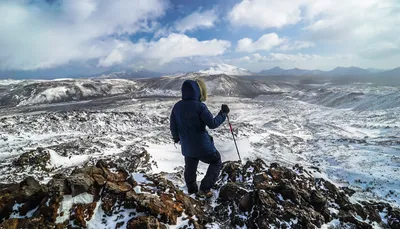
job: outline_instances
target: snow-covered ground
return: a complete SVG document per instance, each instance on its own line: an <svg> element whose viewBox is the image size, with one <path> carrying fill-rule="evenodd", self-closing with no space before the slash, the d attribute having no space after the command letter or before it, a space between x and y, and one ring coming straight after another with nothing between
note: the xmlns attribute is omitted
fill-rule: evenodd
<svg viewBox="0 0 400 229"><path fill-rule="evenodd" d="M397 88L373 88L356 84L353 88L347 87L335 87L315 88L287 93L261 96L253 99L226 97L213 97L206 103L215 115L221 104L226 102L231 108L231 121L237 135L239 149L243 160L260 157L269 162L277 162L289 165L300 164L313 171L315 176L327 178L339 185L350 187L358 191L353 200L368 198L386 200L400 207L400 113L399 92ZM15 171L9 168L11 161L24 152L41 147L50 149L52 167L79 165L91 160L109 155L119 155L142 147L146 149L157 163L153 168L153 172L171 172L183 169L183 158L180 153L178 144L176 149L170 139L168 118L170 110L177 99L167 98L136 99L126 98L113 101L91 102L73 106L73 103L59 106L52 105L49 112L45 106L29 109L22 107L15 110L0 110L0 182L19 180L27 174L41 176L44 182L51 173L35 173L31 171ZM218 129L210 131L222 156L223 161L239 160L226 122ZM201 177L207 167L201 163L199 171ZM355 90L361 94L352 94Z"/></svg>

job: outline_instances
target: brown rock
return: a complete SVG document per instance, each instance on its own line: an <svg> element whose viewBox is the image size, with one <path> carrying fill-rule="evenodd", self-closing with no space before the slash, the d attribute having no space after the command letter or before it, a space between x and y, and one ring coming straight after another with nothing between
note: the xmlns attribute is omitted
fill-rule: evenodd
<svg viewBox="0 0 400 229"><path fill-rule="evenodd" d="M201 209L202 204L198 201L190 197L186 196L183 192L179 191L177 191L175 197L178 202L182 203L185 210L185 213L189 216L191 216L196 215L200 222L204 220L204 212L202 208Z"/></svg>
<svg viewBox="0 0 400 229"><path fill-rule="evenodd" d="M40 213L44 218L46 220L50 222L55 222L57 217L58 217L58 210L63 197L62 195L54 195L56 196L52 196L44 198L41 203L39 207L39 211Z"/></svg>
<svg viewBox="0 0 400 229"><path fill-rule="evenodd" d="M152 216L141 216L137 218L133 218L127 222L127 229L166 229L167 227L159 222L158 219Z"/></svg>
<svg viewBox="0 0 400 229"><path fill-rule="evenodd" d="M111 216L113 212L113 208L115 205L117 201L117 199L107 193L102 197L102 202L101 207L105 214L109 216Z"/></svg>
<svg viewBox="0 0 400 229"><path fill-rule="evenodd" d="M18 219L10 219L6 220L0 224L0 229L47 229L54 228L54 225L51 223L45 222L42 217L36 217L38 218Z"/></svg>
<svg viewBox="0 0 400 229"><path fill-rule="evenodd" d="M74 220L74 223L78 226L82 227L86 227L86 221L89 221L92 217L94 213L94 209L96 208L96 204L94 201L93 203L87 204L80 204L73 206L73 213L75 214L72 214L71 220Z"/></svg>
<svg viewBox="0 0 400 229"><path fill-rule="evenodd" d="M252 197L253 199L252 193L246 193L241 199L239 203L239 208L241 211L245 211L246 212L251 210L253 206L253 201Z"/></svg>
<svg viewBox="0 0 400 229"><path fill-rule="evenodd" d="M319 212L323 212L323 211L326 207L327 203L327 199L323 196L321 192L314 190L311 193L310 199L310 203L314 208L315 210Z"/></svg>
<svg viewBox="0 0 400 229"><path fill-rule="evenodd" d="M253 180L253 184L255 187L256 188L261 188L261 185L265 183L266 182L271 181L271 180L265 172L264 172L254 175Z"/></svg>
<svg viewBox="0 0 400 229"><path fill-rule="evenodd" d="M235 183L230 182L222 186L220 190L218 199L221 201L231 201L233 200L240 201L241 197L247 193L247 191L239 186L239 185Z"/></svg>
<svg viewBox="0 0 400 229"><path fill-rule="evenodd" d="M105 184L106 180L101 174L93 174L93 178L98 186L103 186Z"/></svg>

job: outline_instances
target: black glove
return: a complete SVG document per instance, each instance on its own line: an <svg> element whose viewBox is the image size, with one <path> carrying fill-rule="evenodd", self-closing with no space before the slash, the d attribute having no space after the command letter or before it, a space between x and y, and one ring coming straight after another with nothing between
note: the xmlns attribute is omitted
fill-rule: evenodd
<svg viewBox="0 0 400 229"><path fill-rule="evenodd" d="M176 144L180 142L179 136L178 138L173 138L174 143Z"/></svg>
<svg viewBox="0 0 400 229"><path fill-rule="evenodd" d="M224 113L228 114L230 111L229 107L227 106L229 105L224 104L221 106L221 110L223 114Z"/></svg>

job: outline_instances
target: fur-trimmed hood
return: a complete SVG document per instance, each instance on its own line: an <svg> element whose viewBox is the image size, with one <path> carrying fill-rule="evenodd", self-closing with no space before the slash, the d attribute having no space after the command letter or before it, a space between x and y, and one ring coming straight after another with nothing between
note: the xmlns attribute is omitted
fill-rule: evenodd
<svg viewBox="0 0 400 229"><path fill-rule="evenodd" d="M197 80L196 78L196 81L200 89L200 95L201 93L200 101L205 102L207 99L208 98L207 93L207 88L205 83L202 79L198 78Z"/></svg>

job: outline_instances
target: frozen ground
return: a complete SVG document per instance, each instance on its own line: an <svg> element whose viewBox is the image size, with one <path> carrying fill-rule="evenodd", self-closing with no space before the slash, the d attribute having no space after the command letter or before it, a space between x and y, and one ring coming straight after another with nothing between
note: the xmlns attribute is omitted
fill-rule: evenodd
<svg viewBox="0 0 400 229"><path fill-rule="evenodd" d="M314 87L288 93L261 96L251 99L224 97L213 97L207 104L214 115L218 112L221 103L228 103L231 108L231 120L237 135L239 148L243 159L260 157L269 162L277 162L289 165L300 164L313 171L316 176L328 178L339 185L348 186L358 191L353 198L363 198L383 199L400 207L400 91L396 88L376 88L360 85L349 87ZM50 149L52 159L49 167L55 168L54 172L61 167L69 167L85 163L91 160L108 156L119 157L142 147L146 149L157 163L153 168L153 172L172 172L183 168L183 157L170 141L168 116L171 109L177 98L159 98L133 99L128 96L117 96L83 102L0 109L0 182L19 180L28 175L40 176L44 183L53 172L16 171L11 164L16 157L27 151L41 147ZM238 159L226 122L221 128L211 132L224 161ZM206 166L201 163L199 173L204 173Z"/></svg>

